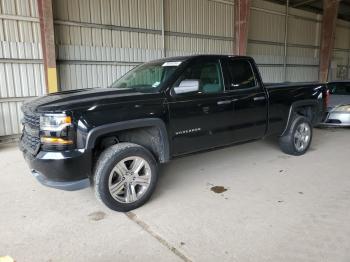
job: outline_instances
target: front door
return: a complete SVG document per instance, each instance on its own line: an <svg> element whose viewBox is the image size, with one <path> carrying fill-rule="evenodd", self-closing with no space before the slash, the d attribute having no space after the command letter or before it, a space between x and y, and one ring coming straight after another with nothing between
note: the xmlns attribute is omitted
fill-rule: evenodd
<svg viewBox="0 0 350 262"><path fill-rule="evenodd" d="M216 58L198 58L191 62L184 71L174 85L174 87L179 86L183 80L199 80L199 90L195 92L182 94L174 94L169 102L169 107L171 128L172 150L173 155L178 155L211 148L229 143L232 139L230 125L233 115L233 105L231 95L224 92L224 81L222 75L222 69L220 60Z"/></svg>

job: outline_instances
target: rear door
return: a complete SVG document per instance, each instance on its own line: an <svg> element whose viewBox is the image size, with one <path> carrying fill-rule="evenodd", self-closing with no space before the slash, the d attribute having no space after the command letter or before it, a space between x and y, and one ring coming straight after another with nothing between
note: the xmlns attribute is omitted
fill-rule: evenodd
<svg viewBox="0 0 350 262"><path fill-rule="evenodd" d="M267 95L263 87L258 78L258 73L253 62L245 58L229 57L223 60L223 65L226 89L225 93L231 97L233 101L233 116L231 120L232 122L232 142L240 142L260 138L264 136L267 128L268 100Z"/></svg>

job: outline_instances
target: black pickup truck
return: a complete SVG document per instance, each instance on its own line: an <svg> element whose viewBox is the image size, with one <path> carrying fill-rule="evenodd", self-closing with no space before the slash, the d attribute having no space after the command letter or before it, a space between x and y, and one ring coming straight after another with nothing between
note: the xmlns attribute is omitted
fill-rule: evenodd
<svg viewBox="0 0 350 262"><path fill-rule="evenodd" d="M118 211L127 211L139 207L149 199L155 188L158 176L158 164L167 162L175 157L191 153L263 138L267 136L279 136L282 152L293 155L302 155L308 150L312 137L312 127L319 123L327 105L327 91L325 85L317 83L264 86L254 60L249 57L213 55L194 56L170 58L149 62L135 68L107 88L81 89L56 93L39 98L23 105L23 131L20 146L34 176L44 185L65 190L76 190L93 185L98 199L112 209Z"/></svg>

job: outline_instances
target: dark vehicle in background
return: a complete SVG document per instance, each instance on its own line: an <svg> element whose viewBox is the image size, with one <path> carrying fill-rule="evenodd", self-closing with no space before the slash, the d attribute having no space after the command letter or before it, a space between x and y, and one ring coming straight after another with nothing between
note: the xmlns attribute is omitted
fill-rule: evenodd
<svg viewBox="0 0 350 262"><path fill-rule="evenodd" d="M345 127L350 127L350 81L339 81L335 82L329 82L327 85L330 93L329 104L323 120L321 126Z"/></svg>
<svg viewBox="0 0 350 262"><path fill-rule="evenodd" d="M191 153L259 139L269 136L278 136L282 152L293 155L302 155L307 151L311 143L313 126L319 123L326 109L327 94L326 85L317 83L265 86L261 79L258 69L253 59L249 57L214 55L167 58L146 63L132 70L114 83L109 88L83 89L52 94L37 99L23 106L24 126L20 147L35 177L44 185L67 190L76 190L92 185L95 190L97 198L113 210L126 211L139 207L149 199L155 188L158 177L158 164L167 162L175 157Z"/></svg>

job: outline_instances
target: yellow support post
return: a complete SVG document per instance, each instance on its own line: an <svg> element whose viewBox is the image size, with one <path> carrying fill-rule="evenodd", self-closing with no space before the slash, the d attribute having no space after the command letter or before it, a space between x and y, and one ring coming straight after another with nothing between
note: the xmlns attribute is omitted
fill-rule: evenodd
<svg viewBox="0 0 350 262"><path fill-rule="evenodd" d="M47 71L47 79L48 91L49 93L53 93L58 91L58 86L57 69L55 68L48 68Z"/></svg>
<svg viewBox="0 0 350 262"><path fill-rule="evenodd" d="M58 81L56 63L55 43L54 36L54 25L53 21L52 0L37 0L40 21L41 41L43 53L45 72L46 87L47 93L53 93L59 91L58 85Z"/></svg>

